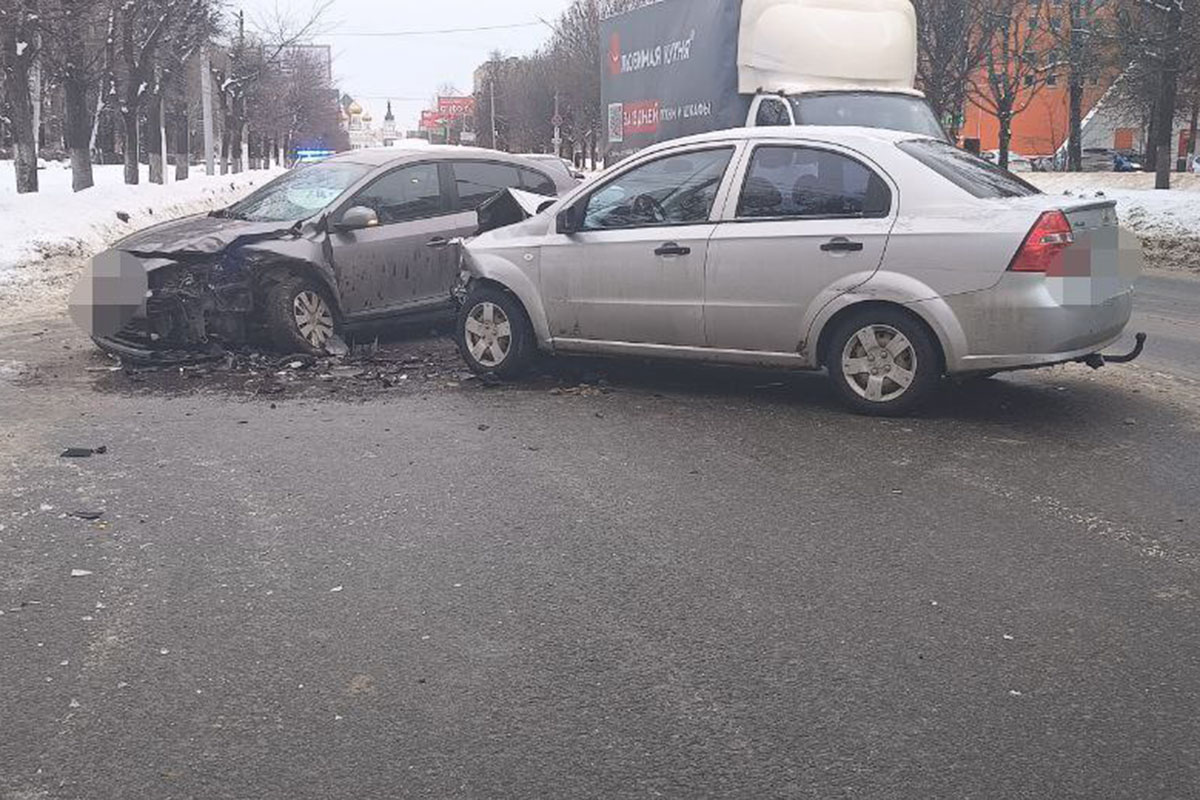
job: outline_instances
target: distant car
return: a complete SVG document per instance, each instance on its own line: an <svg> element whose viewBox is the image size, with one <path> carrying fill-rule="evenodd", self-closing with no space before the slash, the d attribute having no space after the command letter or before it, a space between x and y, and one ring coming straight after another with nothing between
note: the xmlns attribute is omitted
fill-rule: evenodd
<svg viewBox="0 0 1200 800"><path fill-rule="evenodd" d="M522 157L538 162L544 166L553 169L557 169L560 167L576 182L584 180L586 176L580 171L568 160L559 156L551 154L522 154Z"/></svg>
<svg viewBox="0 0 1200 800"><path fill-rule="evenodd" d="M1008 171L1015 173L1025 173L1035 171L1034 161L1016 153L1010 152L1009 157ZM995 150L983 152L982 157L993 164L999 164L999 151Z"/></svg>
<svg viewBox="0 0 1200 800"><path fill-rule="evenodd" d="M887 415L907 412L925 400L943 375L969 376L1077 361L1101 365L1100 350L1120 338L1132 314L1132 286L1141 263L1136 243L1120 242L1115 202L1044 195L1026 181L937 139L868 128L790 127L723 131L657 144L577 188L526 222L485 233L465 244L456 343L472 371L515 376L537 351L683 360L812 370L827 368L837 394L857 412Z"/></svg>
<svg viewBox="0 0 1200 800"><path fill-rule="evenodd" d="M432 314L453 315L450 291L458 274L458 261L449 240L476 232L478 206L510 187L552 197L577 185L561 169L495 151L459 147L427 146L413 149L358 150L292 170L227 209L158 225L121 240L114 249L117 259L135 259L145 268L132 271L142 276L145 302L119 330L91 332L101 348L127 359L149 362L183 360L220 346L243 343L260 329L283 353L321 352L339 327L377 320L396 320ZM83 280L85 290L98 276L90 273ZM114 252L99 256L110 263Z"/></svg>

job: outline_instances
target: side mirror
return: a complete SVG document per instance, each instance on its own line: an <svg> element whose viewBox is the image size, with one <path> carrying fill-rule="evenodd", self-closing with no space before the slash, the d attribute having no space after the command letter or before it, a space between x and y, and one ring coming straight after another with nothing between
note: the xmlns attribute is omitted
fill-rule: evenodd
<svg viewBox="0 0 1200 800"><path fill-rule="evenodd" d="M363 206L355 206L348 209L342 216L336 226L339 231L346 232L375 227L379 226L379 219L377 214L373 209Z"/></svg>
<svg viewBox="0 0 1200 800"><path fill-rule="evenodd" d="M537 205L536 214L540 214L542 213L554 205L558 201L555 199L549 199Z"/></svg>
<svg viewBox="0 0 1200 800"><path fill-rule="evenodd" d="M567 208L558 215L556 227L557 233L569 235L578 232L581 227L581 209L579 204Z"/></svg>

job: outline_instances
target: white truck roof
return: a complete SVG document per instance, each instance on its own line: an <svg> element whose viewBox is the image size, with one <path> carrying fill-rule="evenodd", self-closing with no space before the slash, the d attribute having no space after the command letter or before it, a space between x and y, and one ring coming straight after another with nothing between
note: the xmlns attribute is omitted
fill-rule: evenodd
<svg viewBox="0 0 1200 800"><path fill-rule="evenodd" d="M746 95L760 91L792 93L857 89L920 94L914 89L917 66L917 18L910 0L742 0L738 53L739 92Z"/></svg>

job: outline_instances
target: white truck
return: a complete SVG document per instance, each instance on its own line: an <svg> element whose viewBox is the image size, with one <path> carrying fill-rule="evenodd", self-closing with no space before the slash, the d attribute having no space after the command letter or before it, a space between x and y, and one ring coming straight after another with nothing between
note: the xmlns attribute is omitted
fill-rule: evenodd
<svg viewBox="0 0 1200 800"><path fill-rule="evenodd" d="M607 114L606 158L610 161L661 141L722 128L779 125L854 125L894 129L946 138L941 125L915 84L917 61L917 19L910 0L651 0L645 4L605 19L602 28L603 66L602 95Z"/></svg>

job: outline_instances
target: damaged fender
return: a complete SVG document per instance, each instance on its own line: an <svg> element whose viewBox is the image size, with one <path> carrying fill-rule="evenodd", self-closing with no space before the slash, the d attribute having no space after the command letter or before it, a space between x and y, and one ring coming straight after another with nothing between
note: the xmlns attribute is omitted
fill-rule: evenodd
<svg viewBox="0 0 1200 800"><path fill-rule="evenodd" d="M542 349L551 349L551 337L547 314L536 286L523 270L502 256L485 252L473 252L471 243L467 242L463 247L462 264L464 283L482 280L497 284L516 296L525 309L533 326L539 345ZM532 260L538 257L532 249L524 256Z"/></svg>

